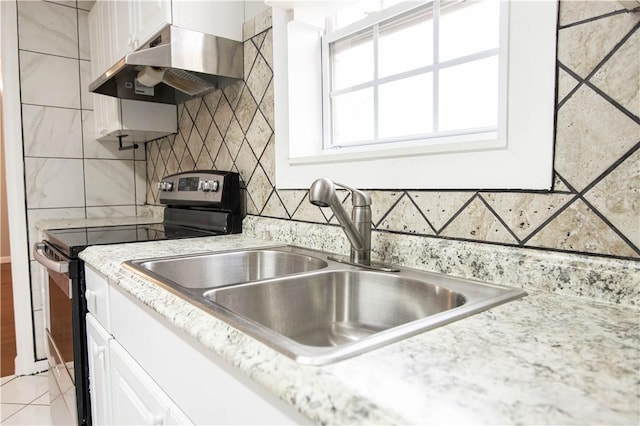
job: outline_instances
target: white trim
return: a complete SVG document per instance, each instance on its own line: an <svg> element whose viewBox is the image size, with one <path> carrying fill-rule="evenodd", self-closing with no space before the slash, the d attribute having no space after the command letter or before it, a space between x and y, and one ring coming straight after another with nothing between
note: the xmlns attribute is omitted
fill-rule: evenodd
<svg viewBox="0 0 640 426"><path fill-rule="evenodd" d="M3 93L4 137L6 169L7 199L12 201L7 203L9 225L10 247L12 255L12 282L30 283L29 262L29 253L25 204L24 167L22 148L22 128L20 98L20 87L18 53L17 10L17 1L0 1L1 37ZM13 295L17 356L15 360L15 375L31 374L47 369L46 362L36 362L33 335L31 296L31 287L27 285L13 286Z"/></svg>
<svg viewBox="0 0 640 426"><path fill-rule="evenodd" d="M11 263L11 256L3 256L1 257L0 258L0 264Z"/></svg>
<svg viewBox="0 0 640 426"><path fill-rule="evenodd" d="M315 34L294 20L295 14L273 7L275 125L278 142L276 146L276 186L280 189L308 188L315 178L325 176L361 188L384 189L512 189L549 190L552 184L552 174L555 97L557 1L513 1L508 9L511 22L509 28L509 80L507 84L507 112L501 104L499 114L506 114L509 119L508 129L498 128L499 135L507 135L507 147L503 149L492 148L474 152L403 153L401 157L375 158L362 156L354 161L319 162L317 158L300 162L301 157L318 157L318 147L322 147L322 91L320 87L321 76L313 80L318 71L292 54L291 44L295 44L295 52L307 57L314 48L313 43L303 46L303 39L313 40Z"/></svg>

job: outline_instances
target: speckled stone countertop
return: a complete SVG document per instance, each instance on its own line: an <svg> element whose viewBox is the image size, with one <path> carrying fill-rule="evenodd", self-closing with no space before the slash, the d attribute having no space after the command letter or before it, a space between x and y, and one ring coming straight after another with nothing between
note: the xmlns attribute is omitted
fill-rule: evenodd
<svg viewBox="0 0 640 426"><path fill-rule="evenodd" d="M241 370L316 423L337 424L638 424L640 420L640 356L639 313L637 307L610 304L554 293L529 291L528 296L448 325L341 362L319 367L300 365L171 293L123 268L122 261L141 258L274 245L271 241L239 235L218 237L90 247L81 253L81 258L120 287L225 360Z"/></svg>

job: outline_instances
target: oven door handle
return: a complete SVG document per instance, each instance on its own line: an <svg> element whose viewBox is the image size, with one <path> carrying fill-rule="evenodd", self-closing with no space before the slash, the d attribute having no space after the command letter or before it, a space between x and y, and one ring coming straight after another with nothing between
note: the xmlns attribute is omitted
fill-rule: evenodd
<svg viewBox="0 0 640 426"><path fill-rule="evenodd" d="M60 273L64 274L69 272L69 262L55 260L48 257L44 251L45 244L41 242L39 242L34 244L33 251L33 255L36 261L45 267L49 270Z"/></svg>

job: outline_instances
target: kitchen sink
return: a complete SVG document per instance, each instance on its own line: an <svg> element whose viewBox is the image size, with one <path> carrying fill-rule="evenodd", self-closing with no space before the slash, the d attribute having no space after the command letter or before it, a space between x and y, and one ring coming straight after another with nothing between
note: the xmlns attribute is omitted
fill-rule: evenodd
<svg viewBox="0 0 640 426"><path fill-rule="evenodd" d="M204 293L204 297L235 313L266 327L303 345L322 347L333 347L360 340L376 333L464 305L466 299L461 293L423 281L401 276L367 271L328 271L259 284L237 286Z"/></svg>
<svg viewBox="0 0 640 426"><path fill-rule="evenodd" d="M173 285L194 289L216 287L261 280L320 269L327 267L327 262L311 256L281 249L277 250L248 250L210 254L192 255L134 261L129 263L133 269L156 280L168 281Z"/></svg>
<svg viewBox="0 0 640 426"><path fill-rule="evenodd" d="M452 322L526 295L523 290L401 267L395 273L374 271L332 260L330 253L290 246L124 262L125 266L151 279L171 291L208 311L213 315L300 363L318 365L339 361Z"/></svg>

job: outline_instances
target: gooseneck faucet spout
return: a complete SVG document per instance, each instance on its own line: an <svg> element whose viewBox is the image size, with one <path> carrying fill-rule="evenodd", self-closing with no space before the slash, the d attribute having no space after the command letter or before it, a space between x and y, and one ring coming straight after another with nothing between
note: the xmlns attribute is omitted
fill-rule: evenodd
<svg viewBox="0 0 640 426"><path fill-rule="evenodd" d="M320 178L313 182L309 191L309 199L312 204L321 207L330 207L338 220L351 244L350 257L350 261L357 264L366 265L370 265L371 261L371 199L369 195L364 192L348 186L334 182L327 178ZM352 199L353 210L350 218L339 199L336 192L336 187L340 187L350 191Z"/></svg>

